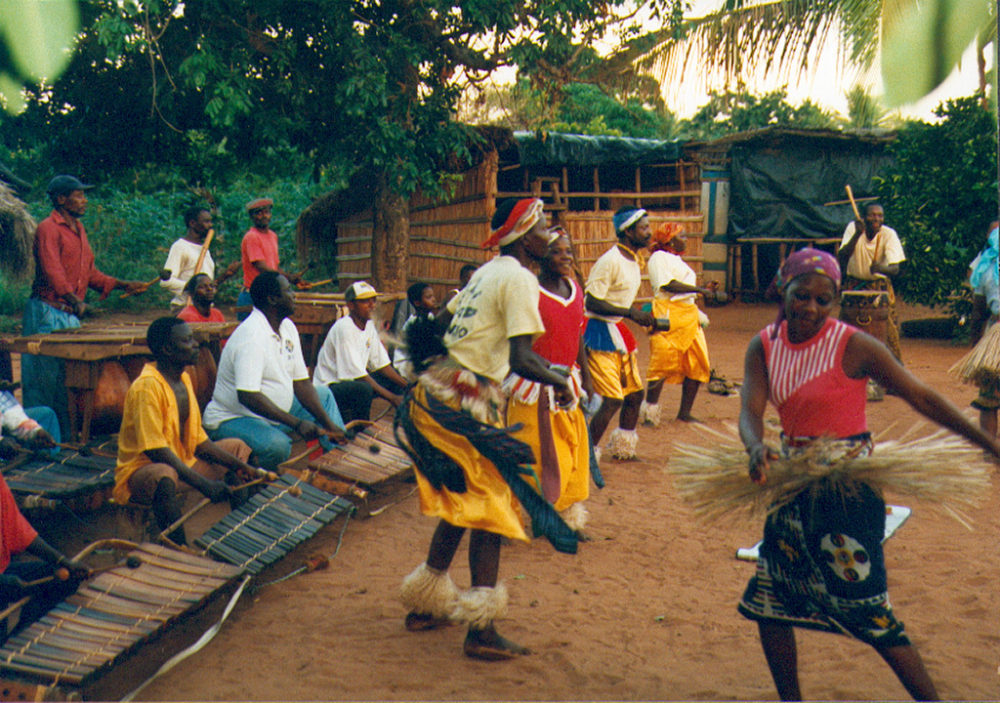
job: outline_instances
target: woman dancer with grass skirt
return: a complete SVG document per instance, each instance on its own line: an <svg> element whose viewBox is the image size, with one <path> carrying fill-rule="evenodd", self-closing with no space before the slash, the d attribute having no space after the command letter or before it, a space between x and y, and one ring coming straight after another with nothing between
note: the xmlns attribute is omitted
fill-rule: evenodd
<svg viewBox="0 0 1000 703"><path fill-rule="evenodd" d="M965 419L951 403L906 371L882 343L829 315L839 296L840 267L834 257L817 249L804 249L791 255L780 269L776 283L783 300L779 318L751 341L746 356L739 430L749 456L749 479L761 484L767 482L770 461L779 455L763 443L763 416L769 398L777 408L782 426L782 453L789 458L820 437L834 438L841 458L871 453L872 444L865 417L866 383L869 377L899 396L920 413L994 453L1000 453L995 441ZM764 652L781 700L800 700L794 626L849 634L873 646L916 700L937 700L937 692L917 652L890 607L881 542L884 533L885 509L883 500L868 484L818 481L768 517L755 576L750 581L739 605L740 614L757 621Z"/></svg>
<svg viewBox="0 0 1000 703"><path fill-rule="evenodd" d="M581 535L586 524L587 512L584 503L589 496L590 470L590 449L586 420L580 405L580 396L593 393L581 338L585 323L583 291L573 276L573 257L569 239L564 233L550 244L548 254L541 263L539 310L546 331L532 344L532 349L552 364L569 372L571 399L565 406L557 403L551 386L528 380L513 372L505 381L504 390L508 393L507 426L523 426L513 436L530 445L535 452L541 492L574 531Z"/></svg>

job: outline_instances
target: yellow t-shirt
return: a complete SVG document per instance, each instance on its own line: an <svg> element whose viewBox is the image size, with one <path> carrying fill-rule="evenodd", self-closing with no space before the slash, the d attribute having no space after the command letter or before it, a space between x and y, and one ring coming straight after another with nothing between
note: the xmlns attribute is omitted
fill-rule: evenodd
<svg viewBox="0 0 1000 703"><path fill-rule="evenodd" d="M131 384L125 399L122 424L118 440L118 461L115 474L114 499L120 504L127 503L131 495L127 483L134 471L152 462L144 451L168 447L189 467L196 461L194 449L208 438L201 424L201 414L188 372L184 372L181 377L188 393L189 411L183 439L180 430L179 411L172 388L153 363L146 363L139 377Z"/></svg>
<svg viewBox="0 0 1000 703"><path fill-rule="evenodd" d="M536 277L513 257L499 256L479 268L462 291L449 302L448 308L454 315L444 338L450 357L469 370L500 383L509 373L509 338L525 335L538 336L545 330L538 308L540 289Z"/></svg>

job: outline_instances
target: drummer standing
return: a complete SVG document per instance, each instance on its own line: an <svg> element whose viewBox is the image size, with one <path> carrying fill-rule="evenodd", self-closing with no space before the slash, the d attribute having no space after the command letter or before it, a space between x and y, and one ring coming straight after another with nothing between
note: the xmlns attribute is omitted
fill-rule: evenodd
<svg viewBox="0 0 1000 703"><path fill-rule="evenodd" d="M88 288L101 291L103 299L113 289L124 289L129 292L139 292L144 284L140 282L119 280L98 270L82 219L88 204L85 191L93 187L69 175L58 175L50 181L47 191L53 206L51 214L38 224L35 240L36 275L23 317L23 335L30 335L80 327L80 319L88 310L85 298ZM65 361L51 357L23 354L21 376L24 406L48 406L56 412L64 436L70 435L67 394L65 384Z"/></svg>
<svg viewBox="0 0 1000 703"><path fill-rule="evenodd" d="M864 209L864 220L856 220L847 224L838 253L838 262L845 272L844 291L868 290L873 291L886 291L889 298L889 314L886 344L895 357L901 361L900 336L892 279L899 275L900 265L906 258L898 235L895 230L884 225L884 210L878 203L869 203Z"/></svg>

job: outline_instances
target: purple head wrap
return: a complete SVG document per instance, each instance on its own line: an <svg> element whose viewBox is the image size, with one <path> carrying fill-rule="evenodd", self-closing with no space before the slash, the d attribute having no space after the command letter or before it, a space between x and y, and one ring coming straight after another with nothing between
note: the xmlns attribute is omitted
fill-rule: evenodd
<svg viewBox="0 0 1000 703"><path fill-rule="evenodd" d="M810 273L817 273L828 277L834 284L835 291L839 293L841 277L841 270L837 259L832 255L822 250L811 248L804 248L793 253L784 261L779 270L772 285L779 294L783 296L790 282L802 275ZM776 335L781 323L785 318L785 308L783 300L776 320L772 339Z"/></svg>

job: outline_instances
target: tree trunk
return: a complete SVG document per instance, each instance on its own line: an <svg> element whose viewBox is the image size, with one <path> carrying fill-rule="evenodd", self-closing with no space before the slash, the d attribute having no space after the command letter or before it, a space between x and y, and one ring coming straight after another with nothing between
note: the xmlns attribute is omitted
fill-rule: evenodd
<svg viewBox="0 0 1000 703"><path fill-rule="evenodd" d="M371 252L372 256L371 268L374 287L381 292L391 293L406 290L408 274L409 218L408 219L409 199L392 190L387 173L383 172L378 176L377 189L374 200L374 223Z"/></svg>

